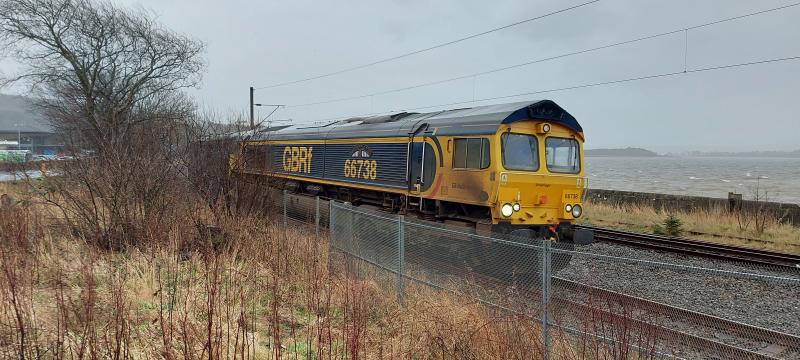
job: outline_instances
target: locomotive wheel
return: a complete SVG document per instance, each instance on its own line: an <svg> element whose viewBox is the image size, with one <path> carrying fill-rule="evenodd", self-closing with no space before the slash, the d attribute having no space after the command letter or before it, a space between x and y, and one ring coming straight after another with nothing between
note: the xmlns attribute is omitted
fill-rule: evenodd
<svg viewBox="0 0 800 360"><path fill-rule="evenodd" d="M518 229L510 232L510 240L516 242L538 246L541 246L542 242L546 241L550 241L541 236L531 229ZM551 272L555 273L563 269L569 265L572 255L571 253L567 253L556 251L551 251ZM551 248L557 250L575 251L575 247L574 243L570 241L564 241L561 239L551 243ZM531 260L531 264L537 264L533 267L528 267L527 270L532 270L538 274L541 268L542 256L540 249L533 249L532 254L537 257ZM525 270L524 263L522 269Z"/></svg>
<svg viewBox="0 0 800 360"><path fill-rule="evenodd" d="M572 257L572 253L560 252L551 252L552 256L551 265L551 270L553 274L558 272L569 266ZM560 241L553 244L553 248L560 250L570 251L570 252L575 250L575 244L570 241Z"/></svg>
<svg viewBox="0 0 800 360"><path fill-rule="evenodd" d="M517 229L510 232L508 236L509 240L515 243L530 245L535 246L535 248L531 248L523 246L514 246L514 250L515 254L510 254L509 260L514 259L506 266L509 266L506 276L516 283L526 286L531 286L536 287L540 280L542 257L541 245L544 241L548 241L536 231L531 229Z"/></svg>
<svg viewBox="0 0 800 360"><path fill-rule="evenodd" d="M526 244L535 245L539 245L540 241L544 240L544 238L539 236L537 232L531 229L517 229L509 232L509 240L519 243Z"/></svg>

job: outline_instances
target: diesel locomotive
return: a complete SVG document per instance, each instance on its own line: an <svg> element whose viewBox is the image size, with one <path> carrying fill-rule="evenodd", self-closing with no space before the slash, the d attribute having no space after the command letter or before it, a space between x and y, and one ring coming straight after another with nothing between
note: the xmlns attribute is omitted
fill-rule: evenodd
<svg viewBox="0 0 800 360"><path fill-rule="evenodd" d="M240 143L240 153L232 157L232 167L240 176L263 176L280 181L280 186L292 192L349 202L355 205L376 207L392 212L414 215L427 220L462 224L478 234L506 235L515 241L551 240L563 244L585 243L591 240L589 235L573 231L575 220L583 215L583 197L586 186L583 155L584 132L574 117L550 99L422 113L397 113L392 115L350 118L321 126L294 126L247 139Z"/></svg>

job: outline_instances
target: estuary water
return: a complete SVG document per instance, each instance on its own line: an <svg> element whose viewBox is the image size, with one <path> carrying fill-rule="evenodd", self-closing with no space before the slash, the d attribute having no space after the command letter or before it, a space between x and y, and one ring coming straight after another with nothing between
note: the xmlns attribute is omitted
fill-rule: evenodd
<svg viewBox="0 0 800 360"><path fill-rule="evenodd" d="M41 171L37 170L29 170L25 172L19 171L12 172L0 171L0 182L17 181L29 179L33 179L41 177L42 175ZM47 175L52 174L48 170Z"/></svg>
<svg viewBox="0 0 800 360"><path fill-rule="evenodd" d="M763 196L765 191L769 201L800 204L800 158L753 158L666 156L664 157L586 157L586 171L590 188L659 193L725 198L729 192L742 193L744 199L753 199L757 188Z"/></svg>

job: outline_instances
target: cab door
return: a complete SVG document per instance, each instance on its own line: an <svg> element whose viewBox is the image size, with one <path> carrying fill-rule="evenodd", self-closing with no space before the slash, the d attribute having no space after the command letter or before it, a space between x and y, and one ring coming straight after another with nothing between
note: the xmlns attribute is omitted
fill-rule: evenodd
<svg viewBox="0 0 800 360"><path fill-rule="evenodd" d="M436 171L435 154L432 146L426 142L427 135L416 136L411 138L409 160L409 193L413 196L418 196L428 190L433 182Z"/></svg>
<svg viewBox="0 0 800 360"><path fill-rule="evenodd" d="M424 181L421 175L423 170L422 167L424 155L422 142L414 142L414 138L412 138L410 143L409 162L410 162L409 179L408 186L409 184L409 193L412 195L419 195L423 185Z"/></svg>

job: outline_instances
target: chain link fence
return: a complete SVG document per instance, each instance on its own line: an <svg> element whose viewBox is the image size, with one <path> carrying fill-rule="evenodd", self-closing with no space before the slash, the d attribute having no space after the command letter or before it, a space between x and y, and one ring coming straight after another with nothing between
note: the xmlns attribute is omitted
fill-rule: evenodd
<svg viewBox="0 0 800 360"><path fill-rule="evenodd" d="M567 244L499 233L477 233L473 227L455 222L434 222L312 197L296 196L278 191L273 194L274 204L281 212L284 226L302 225L310 232L329 236L332 261L344 263L341 269L370 280L404 304L406 297L434 292L470 298L496 310L527 317L542 351L542 358L553 358L800 359L800 271L794 269L755 267L751 264L726 262L600 243L576 248Z"/></svg>

